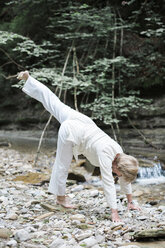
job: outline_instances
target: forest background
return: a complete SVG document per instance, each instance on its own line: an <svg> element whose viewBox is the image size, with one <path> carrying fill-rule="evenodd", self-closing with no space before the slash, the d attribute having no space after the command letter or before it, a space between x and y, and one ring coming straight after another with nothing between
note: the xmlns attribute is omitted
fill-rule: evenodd
<svg viewBox="0 0 165 248"><path fill-rule="evenodd" d="M29 129L38 128L42 130L48 118L48 114L44 112L40 104L26 96L16 88L21 88L23 82L16 81L16 73L22 70L29 70L32 75L50 88L66 103L93 118L99 126L110 129L114 138L122 144L120 132L121 127L141 128L141 121L149 110L155 115L160 114L157 108L152 105L153 99L164 97L165 83L164 85L165 73L164 62L165 24L164 20L165 4L163 0L155 1L140 0L122 1L104 1L100 0L76 1L39 0L9 1L0 1L0 123L1 129ZM151 145L152 142L148 141L142 133L140 133L144 141ZM149 119L146 126L150 128L154 128ZM57 122L51 122L50 128L54 128ZM164 121L165 110L161 115ZM163 120L159 126L164 128Z"/></svg>

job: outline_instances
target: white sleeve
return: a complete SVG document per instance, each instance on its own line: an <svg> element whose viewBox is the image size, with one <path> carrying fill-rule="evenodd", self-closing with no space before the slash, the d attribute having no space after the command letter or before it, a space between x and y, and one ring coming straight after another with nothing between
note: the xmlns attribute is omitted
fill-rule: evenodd
<svg viewBox="0 0 165 248"><path fill-rule="evenodd" d="M132 188L131 183L128 183L123 177L119 177L119 182L121 190L124 194L132 194Z"/></svg>
<svg viewBox="0 0 165 248"><path fill-rule="evenodd" d="M117 209L116 196L116 190L114 182L114 179L112 173L112 163L110 159L105 155L103 157L99 157L100 163L100 168L102 179L104 190L105 196L108 204L110 208Z"/></svg>

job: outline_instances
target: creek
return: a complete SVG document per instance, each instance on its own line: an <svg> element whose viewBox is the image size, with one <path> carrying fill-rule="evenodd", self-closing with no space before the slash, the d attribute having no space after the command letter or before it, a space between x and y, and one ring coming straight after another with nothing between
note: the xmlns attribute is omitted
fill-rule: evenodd
<svg viewBox="0 0 165 248"><path fill-rule="evenodd" d="M165 183L165 170L162 169L163 165L159 162L153 162L153 167L140 167L139 170L138 177L136 181L140 184L144 185L149 184L158 184Z"/></svg>

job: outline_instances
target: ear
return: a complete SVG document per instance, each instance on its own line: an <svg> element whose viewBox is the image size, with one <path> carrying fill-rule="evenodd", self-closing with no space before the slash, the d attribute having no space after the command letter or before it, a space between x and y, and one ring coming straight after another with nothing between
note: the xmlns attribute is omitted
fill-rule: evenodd
<svg viewBox="0 0 165 248"><path fill-rule="evenodd" d="M118 169L118 165L116 161L120 155L120 153L117 153L115 157L114 161L116 165L117 170Z"/></svg>
<svg viewBox="0 0 165 248"><path fill-rule="evenodd" d="M120 155L120 153L117 153L113 161L114 162L116 162L117 159Z"/></svg>

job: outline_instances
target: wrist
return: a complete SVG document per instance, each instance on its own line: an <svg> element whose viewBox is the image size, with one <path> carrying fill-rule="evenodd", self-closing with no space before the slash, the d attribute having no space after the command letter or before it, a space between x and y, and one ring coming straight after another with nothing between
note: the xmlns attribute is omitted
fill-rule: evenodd
<svg viewBox="0 0 165 248"><path fill-rule="evenodd" d="M28 71L25 71L24 74L24 80L27 81L29 77L30 76Z"/></svg>

